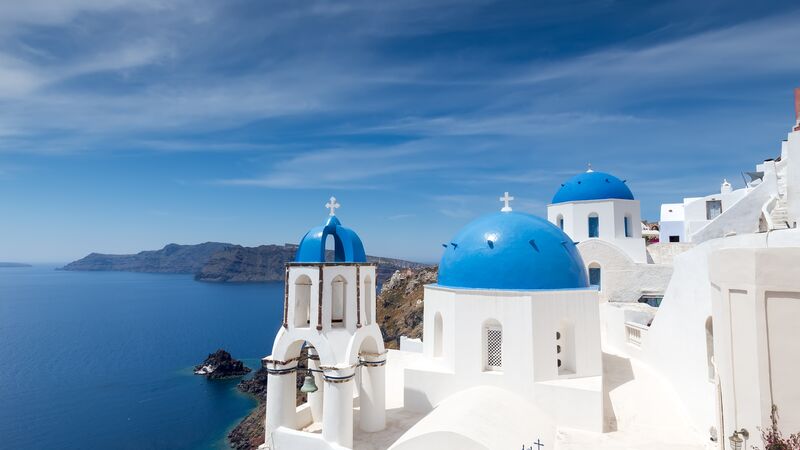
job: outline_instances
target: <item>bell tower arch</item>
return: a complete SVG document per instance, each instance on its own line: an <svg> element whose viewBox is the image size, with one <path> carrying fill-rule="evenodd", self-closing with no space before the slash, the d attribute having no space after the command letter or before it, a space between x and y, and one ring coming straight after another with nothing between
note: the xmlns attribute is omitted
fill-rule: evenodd
<svg viewBox="0 0 800 450"><path fill-rule="evenodd" d="M311 229L300 242L294 262L286 263L283 323L275 339L271 355L261 361L268 372L266 427L266 448L300 448L311 439L329 444L352 449L354 420L353 399L357 389L361 411L359 428L367 433L385 429L385 374L386 352L381 331L375 320L375 294L376 264L368 262L360 239L355 232L343 226L334 214L339 205L333 196L326 206L332 211L325 225ZM311 414L297 415L296 394L298 372L307 376L302 391L307 393ZM325 243L330 235L335 241L334 259L326 261ZM315 422L322 427L322 434L302 432ZM356 375L360 371L360 385L356 387Z"/></svg>

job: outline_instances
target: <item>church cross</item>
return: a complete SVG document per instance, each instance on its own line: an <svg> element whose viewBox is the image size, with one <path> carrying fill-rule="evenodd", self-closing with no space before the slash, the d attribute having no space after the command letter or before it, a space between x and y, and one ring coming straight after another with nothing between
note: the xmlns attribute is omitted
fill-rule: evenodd
<svg viewBox="0 0 800 450"><path fill-rule="evenodd" d="M540 450L544 445L544 443L543 445L537 437L537 441L532 445L536 445L537 446L537 450Z"/></svg>
<svg viewBox="0 0 800 450"><path fill-rule="evenodd" d="M509 212L513 210L510 206L510 201L514 200L514 196L509 196L509 192L505 192L503 197L498 198L502 202L504 202L504 207L500 210L503 212Z"/></svg>
<svg viewBox="0 0 800 450"><path fill-rule="evenodd" d="M335 210L341 206L341 205L337 203L336 199L333 195L325 206L326 208L330 209L330 216L335 216Z"/></svg>

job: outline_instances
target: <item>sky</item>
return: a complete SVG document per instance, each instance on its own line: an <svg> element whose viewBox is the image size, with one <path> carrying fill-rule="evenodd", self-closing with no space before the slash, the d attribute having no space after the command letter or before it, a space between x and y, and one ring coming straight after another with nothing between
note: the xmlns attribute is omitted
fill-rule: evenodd
<svg viewBox="0 0 800 450"><path fill-rule="evenodd" d="M741 188L742 174L764 159L779 156L780 145L794 121L792 89L800 84L800 11L797 2L671 1L390 1L30 0L0 3L0 261L67 262L92 252L130 253L174 243L227 242L244 245L297 243L306 231L327 219L326 200L334 194L340 202L339 220L359 233L369 254L436 262L446 241L473 218L500 209L499 196L509 190L515 210L541 215L561 182L591 166L625 179L642 206L643 219L658 220L659 204L717 192L723 177Z"/></svg>

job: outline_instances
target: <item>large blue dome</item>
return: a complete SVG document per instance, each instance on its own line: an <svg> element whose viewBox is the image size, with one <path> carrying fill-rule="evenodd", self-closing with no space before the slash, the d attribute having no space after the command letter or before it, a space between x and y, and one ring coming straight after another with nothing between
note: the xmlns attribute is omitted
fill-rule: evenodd
<svg viewBox="0 0 800 450"><path fill-rule="evenodd" d="M336 216L330 216L325 225L313 228L307 232L301 241L295 257L295 262L307 262L318 263L325 262L326 242L328 236L333 236L335 245L334 256L334 262L366 262L366 256L362 242L356 233L350 229L343 227Z"/></svg>
<svg viewBox="0 0 800 450"><path fill-rule="evenodd" d="M608 173L592 171L591 170L577 175L563 183L552 199L552 204L577 201L608 199L622 199L633 200L634 196L624 181Z"/></svg>
<svg viewBox="0 0 800 450"><path fill-rule="evenodd" d="M573 241L557 227L544 219L532 215L515 212L499 212L481 217L468 224L447 244L439 266L438 285L461 288L525 290L544 289L568 289L585 288L589 285L583 261Z"/></svg>

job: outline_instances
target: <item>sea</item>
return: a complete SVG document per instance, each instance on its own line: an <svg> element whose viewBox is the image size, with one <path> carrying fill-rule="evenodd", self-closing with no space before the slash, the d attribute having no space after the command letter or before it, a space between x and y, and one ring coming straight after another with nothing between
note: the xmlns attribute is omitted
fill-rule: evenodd
<svg viewBox="0 0 800 450"><path fill-rule="evenodd" d="M269 354L282 317L283 284L216 284L195 281L191 275L58 271L56 266L41 265L23 268L0 268L0 449L183 449L204 450L229 448L225 436L255 405L255 400L235 389L239 380L212 381L193 374L193 366L202 362L207 355L222 347L255 371L261 358Z"/></svg>

